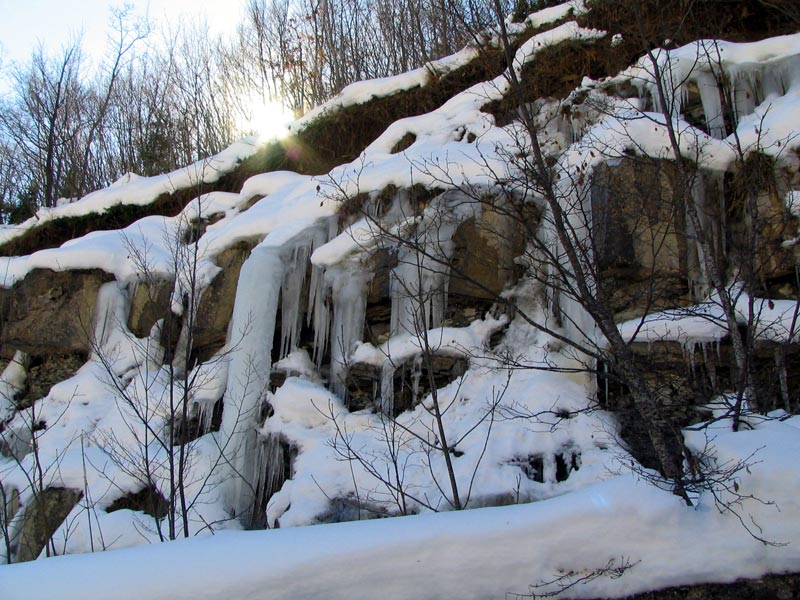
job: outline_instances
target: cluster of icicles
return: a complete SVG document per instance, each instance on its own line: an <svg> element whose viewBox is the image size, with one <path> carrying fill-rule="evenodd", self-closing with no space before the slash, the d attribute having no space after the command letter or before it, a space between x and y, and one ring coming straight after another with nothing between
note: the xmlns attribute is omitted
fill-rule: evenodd
<svg viewBox="0 0 800 600"><path fill-rule="evenodd" d="M253 250L241 270L229 333L230 343L236 347L230 361L220 433L231 453L225 460L240 474L230 499L237 512L246 511L253 501L248 481L260 481L267 465L260 465L256 427L272 367L272 344L279 306L281 318L280 356L285 357L297 348L304 315L314 332L313 359L318 370L330 346L329 386L340 398L346 395L345 377L350 353L362 338L369 290L373 274L368 263L373 250L395 245L386 227L405 228L415 243L397 248L397 264L390 274L391 316L391 335L406 333L413 335L442 325L446 306L449 271L448 263L454 248L452 237L468 211L459 207L473 204L458 201L459 192L447 192L433 199L421 217L409 219L411 213L407 191L399 191L389 212L379 219L366 216L363 220L373 232L369 239L351 240L353 245L349 252L328 263L325 246L331 237L330 222L325 220L278 244L271 244L269 237ZM392 380L396 366L388 356L382 367L381 410L392 411ZM353 238L353 231L347 230L339 235Z"/></svg>
<svg viewBox="0 0 800 600"><path fill-rule="evenodd" d="M349 355L362 337L372 272L368 261L376 248L392 247L398 262L390 273L391 318L390 335L413 334L442 325L446 306L449 272L447 265L454 249L452 237L459 225L477 209L474 202L462 202L457 191L447 192L432 200L422 215L415 214L407 192L400 190L385 214L366 217L336 237L335 221L325 218L293 235L270 235L256 247L241 269L227 347L236 349L230 355L220 436L226 457L222 464L229 466L227 493L229 505L238 514L247 514L262 486L274 487L262 464L275 458L275 442L264 452L264 440L258 440L257 427L272 367L272 346L279 311L281 318L280 358L297 350L304 317L314 333L312 360L319 372L326 356L330 356L329 387L342 398L346 392L345 379ZM753 112L762 101L787 93L799 68L797 56L753 69L730 65L730 72L716 73L710 60L698 60L698 53L685 57L671 52L659 57L661 68L678 83L666 86L673 94L664 100L670 113L677 116L692 86L698 89L710 135L721 140L727 133L719 82L721 76L732 82L731 97L736 119ZM392 381L396 366L388 358L383 364L380 383L381 411L392 412ZM701 204L707 197L705 185L721 185L721 173L704 173L695 190L696 201ZM702 255L689 258L696 295L703 295ZM640 74L631 81L640 89L640 96L658 97L652 80ZM329 248L340 241L349 236L349 251L332 257ZM187 331L179 338L178 357L190 351ZM580 314L565 320L575 325L576 334L587 331ZM217 396L198 403L208 419ZM413 243L396 244L394 240L411 232ZM370 234L365 239L352 234L359 225ZM562 297L561 310L569 316L570 306ZM108 310L119 310L115 302L108 302ZM198 301L187 309L196 312ZM725 225L708 222L711 228ZM149 362L157 362L158 357L148 357Z"/></svg>

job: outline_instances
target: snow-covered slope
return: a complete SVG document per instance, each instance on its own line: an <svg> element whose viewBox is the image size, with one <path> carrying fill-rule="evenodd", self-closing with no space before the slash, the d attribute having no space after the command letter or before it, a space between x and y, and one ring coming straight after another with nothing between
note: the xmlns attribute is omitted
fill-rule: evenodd
<svg viewBox="0 0 800 600"><path fill-rule="evenodd" d="M582 579L568 591L576 597L613 597L673 585L800 571L800 483L798 418L781 411L746 418L748 429L733 433L729 418L683 435L689 448L713 461L722 483L686 500L652 483L657 474L639 464L622 441L618 418L595 404L597 382L584 357L566 348L558 338L582 339L591 329L584 313L547 295L532 277L503 292L526 317L495 308L475 315L465 327L445 322L446 298L414 299L446 286L449 273L424 262L450 263L459 226L486 217L463 199L511 189L522 179L517 159L532 151L526 130L517 120L501 127L485 107L511 93L509 71L459 93L431 112L395 121L354 160L318 177L282 171L251 176L237 193L212 192L195 199L176 217L148 216L118 231L98 231L28 256L0 258L3 285L10 288L38 268L59 271L98 269L114 277L97 292L91 352L84 366L28 407L17 409L12 397L24 385L26 357L18 356L0 377L0 415L5 454L0 460L0 483L9 499L0 562L11 562L20 544L35 537L32 514L49 488L78 491L42 555L103 552L1 567L1 598L299 598L314 595L336 598L503 598L549 581L537 594ZM600 82L587 78L568 98L538 100L536 117L546 158L560 173L581 173L557 184L565 202L580 201L594 170L635 155L670 159L674 150L720 178L744 152L769 155L794 174L800 141L800 33L747 44L703 41L655 54ZM39 216L39 221L92 213L117 203L147 204L165 191L195 180L212 181L258 149L252 140L178 173L146 180L135 176ZM190 329L217 275L222 255L242 244L253 248L241 268L225 344L208 360L193 363ZM509 25L511 36L540 28L517 49L512 68L519 78L538 53L564 42L592 43L609 35L569 19L586 10L583 2L570 2ZM624 336L642 341L718 342L724 335L712 296L708 306L662 312L620 326ZM422 84L481 55L470 48L421 70L393 78L356 84L294 125L296 131L320 116ZM391 320L384 338L367 341L364 329L376 256L412 228L424 253L393 267L388 283ZM183 327L166 364L162 342L170 320L159 321L147 337L134 336L127 323L137 288L171 280L170 313ZM407 410L395 411L394 377L410 369L416 398L426 353L467 365L434 393L427 390ZM794 343L797 302L757 299L761 337L773 342ZM351 411L345 375L354 363L372 370L376 404ZM395 190L383 213L341 216L343 201L366 193L375 204L387 189ZM681 113L681 100L698 90L706 123L696 123ZM724 120L717 81L731 82L736 124ZM676 83L665 107L658 107L655 72L666 72ZM149 515L129 500L144 490L166 500ZM183 439L173 426L180 419L200 422L197 439ZM409 189L425 187L433 196L422 210L415 208ZM553 325L554 304L572 318ZM792 209L799 192L789 190L780 197ZM276 390L270 377L277 371L289 375ZM402 152L392 152L410 133L414 139ZM266 525L265 531L234 531L251 524ZM157 544L185 534L198 539ZM23 233L2 231L0 242Z"/></svg>

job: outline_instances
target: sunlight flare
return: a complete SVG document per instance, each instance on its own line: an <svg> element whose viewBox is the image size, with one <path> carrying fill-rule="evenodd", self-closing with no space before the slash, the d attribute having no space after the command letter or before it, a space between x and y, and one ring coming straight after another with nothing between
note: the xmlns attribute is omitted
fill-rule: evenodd
<svg viewBox="0 0 800 600"><path fill-rule="evenodd" d="M254 133L268 139L285 137L288 133L288 125L295 119L292 111L280 101L265 99L259 95L253 95L245 107L244 116L241 126L243 130Z"/></svg>

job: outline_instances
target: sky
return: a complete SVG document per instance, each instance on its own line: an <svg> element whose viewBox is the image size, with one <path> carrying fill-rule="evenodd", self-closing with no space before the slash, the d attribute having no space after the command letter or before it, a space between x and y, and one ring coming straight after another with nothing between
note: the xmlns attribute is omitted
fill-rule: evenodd
<svg viewBox="0 0 800 600"><path fill-rule="evenodd" d="M56 52L73 37L83 32L84 51L97 61L102 56L105 45L111 6L122 6L122 1L98 0L0 0L0 44L2 48L2 65L26 61L37 44L42 43L46 49ZM232 32L243 11L244 0L130 0L124 3L131 5L135 13L142 15L147 13L160 24L175 22L185 15L206 15L212 33Z"/></svg>

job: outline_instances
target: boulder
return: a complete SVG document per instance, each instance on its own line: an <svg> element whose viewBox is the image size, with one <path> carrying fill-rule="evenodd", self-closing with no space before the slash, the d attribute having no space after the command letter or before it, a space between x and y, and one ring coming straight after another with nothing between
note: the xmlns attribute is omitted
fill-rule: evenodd
<svg viewBox="0 0 800 600"><path fill-rule="evenodd" d="M64 354L53 354L32 357L28 368L27 389L26 394L18 401L19 408L27 408L35 401L46 396L52 386L73 376L86 361L86 355L82 353Z"/></svg>

